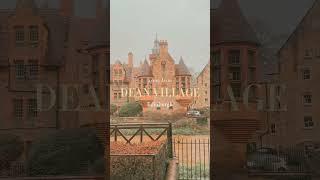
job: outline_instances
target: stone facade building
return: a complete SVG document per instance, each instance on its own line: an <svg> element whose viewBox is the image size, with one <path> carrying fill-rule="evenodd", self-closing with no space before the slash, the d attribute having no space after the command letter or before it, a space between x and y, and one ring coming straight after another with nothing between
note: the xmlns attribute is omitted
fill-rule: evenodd
<svg viewBox="0 0 320 180"><path fill-rule="evenodd" d="M120 106L127 102L134 101L138 101L142 104L144 111L153 111L165 113L178 112L178 111L185 112L192 104L193 100L192 96L183 95L179 92L191 92L191 75L182 58L177 65L170 54L168 50L168 42L163 40L158 41L157 37L154 41L154 45L152 52L149 56L149 60L145 59L138 67L134 67L133 53L128 54L128 63L122 63L118 61L111 66L111 92L110 90L111 103ZM141 96L136 96L137 90L141 90ZM127 88L126 92L121 92L121 88ZM133 90L136 92L131 95L129 89ZM168 94L166 94L166 87L168 90ZM172 97L173 93L178 94L173 96ZM161 88L163 88L163 92L161 92ZM145 90L149 91L149 95Z"/></svg>
<svg viewBox="0 0 320 180"><path fill-rule="evenodd" d="M74 12L74 0L62 0L58 9L49 7L46 0L39 6L32 0L17 0L16 9L0 9L0 16L0 97L1 101L0 108L0 133L15 133L23 139L27 150L35 139L58 129L76 128L96 123L100 121L105 121L107 104L108 104L106 85L109 79L107 57L108 51L106 33L107 35L107 17L101 0L97 0L96 18L75 17ZM94 111L99 104L103 110L98 112ZM78 106L82 111L75 110ZM90 95L91 89L95 92Z"/></svg>
<svg viewBox="0 0 320 180"><path fill-rule="evenodd" d="M278 54L280 60L279 67L279 75L274 79L281 84L285 85L286 89L280 92L281 101L279 105L282 109L270 124L272 133L268 138L269 143L277 147L299 146L308 150L320 148L320 120L319 122L320 114L317 108L320 106L320 98L317 92L320 88L317 82L320 71L319 59L320 55L320 32L319 34L320 26L320 1L316 0L302 20L279 51Z"/></svg>
<svg viewBox="0 0 320 180"><path fill-rule="evenodd" d="M210 108L210 63L208 63L203 69L197 77L196 80L196 87L200 89L201 89L199 96L196 98L194 98L194 105L193 107L198 109L199 108Z"/></svg>
<svg viewBox="0 0 320 180"><path fill-rule="evenodd" d="M250 85L255 84L259 81L257 73L259 72L258 53L259 55L259 42L253 30L242 13L237 0L222 0L218 8L211 11L211 15L213 34L211 41L211 82L210 86L212 90L211 99L211 131L213 134L213 153L211 161L217 177L222 176L227 176L226 179L235 179L229 176L231 171L241 170L244 167L246 159L246 151L247 143L253 139L257 131L262 128L264 116L257 109L257 97L261 96L260 90L254 86L247 89ZM243 99L247 92L248 94L248 107ZM236 106L232 102L237 102Z"/></svg>

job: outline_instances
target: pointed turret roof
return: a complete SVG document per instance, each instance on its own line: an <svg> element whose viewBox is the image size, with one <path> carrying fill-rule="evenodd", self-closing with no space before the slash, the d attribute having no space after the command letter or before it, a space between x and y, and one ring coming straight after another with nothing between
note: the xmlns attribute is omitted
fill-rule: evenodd
<svg viewBox="0 0 320 180"><path fill-rule="evenodd" d="M115 64L123 64L119 61L121 60L117 60L116 59Z"/></svg>
<svg viewBox="0 0 320 180"><path fill-rule="evenodd" d="M215 33L214 34L214 40L215 44L219 43L234 42L244 42L249 43L260 44L252 28L245 17L241 11L238 0L222 0L222 1L218 9L214 10L213 15L213 19L215 27L214 28Z"/></svg>
<svg viewBox="0 0 320 180"><path fill-rule="evenodd" d="M191 75L191 74L184 62L183 58L181 56L180 59L179 64L176 65L176 75Z"/></svg>
<svg viewBox="0 0 320 180"><path fill-rule="evenodd" d="M144 76L152 76L152 74L151 69L147 60L146 58L144 61L144 62L141 67L141 72L140 70L141 74L139 75Z"/></svg>

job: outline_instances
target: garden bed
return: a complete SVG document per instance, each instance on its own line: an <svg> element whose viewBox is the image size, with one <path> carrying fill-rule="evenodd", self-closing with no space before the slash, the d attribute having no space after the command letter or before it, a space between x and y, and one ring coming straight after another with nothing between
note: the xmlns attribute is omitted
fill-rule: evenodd
<svg viewBox="0 0 320 180"><path fill-rule="evenodd" d="M153 142L149 142L138 144L128 144L117 142L111 143L110 150L111 179L124 180L130 179L141 180L145 179L162 180L165 178L168 157L167 152L167 147L165 141L157 141Z"/></svg>

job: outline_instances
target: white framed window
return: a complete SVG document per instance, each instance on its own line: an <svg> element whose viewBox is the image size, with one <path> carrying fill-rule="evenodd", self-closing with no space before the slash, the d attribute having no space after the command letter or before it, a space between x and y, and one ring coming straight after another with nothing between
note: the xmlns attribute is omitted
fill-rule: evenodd
<svg viewBox="0 0 320 180"><path fill-rule="evenodd" d="M311 106L312 104L312 95L310 94L304 94L303 97L303 102L304 106Z"/></svg>
<svg viewBox="0 0 320 180"><path fill-rule="evenodd" d="M38 79L39 71L39 67L38 60L29 60L28 63L29 74L28 78L34 80L34 79Z"/></svg>
<svg viewBox="0 0 320 180"><path fill-rule="evenodd" d="M310 80L311 78L311 70L308 68L306 68L302 70L302 74L303 78L302 76L303 80Z"/></svg>
<svg viewBox="0 0 320 180"><path fill-rule="evenodd" d="M13 99L13 113L16 120L22 120L23 118L24 111L23 110L23 99Z"/></svg>
<svg viewBox="0 0 320 180"><path fill-rule="evenodd" d="M304 116L304 128L307 129L312 129L314 126L314 122L312 116Z"/></svg>
<svg viewBox="0 0 320 180"><path fill-rule="evenodd" d="M229 56L229 64L232 65L240 65L240 50L231 50L228 52Z"/></svg>
<svg viewBox="0 0 320 180"><path fill-rule="evenodd" d="M29 30L30 32L29 31L30 34L30 38L29 36L30 40L30 41L35 42L37 42L39 37L38 26L30 26Z"/></svg>
<svg viewBox="0 0 320 180"><path fill-rule="evenodd" d="M25 40L25 36L24 27L22 26L16 26L14 27L15 33L15 41L17 46L19 46L23 45Z"/></svg>
<svg viewBox="0 0 320 180"><path fill-rule="evenodd" d="M25 80L26 68L24 62L24 60L15 60L14 62L15 72L15 76L17 80Z"/></svg>
<svg viewBox="0 0 320 180"><path fill-rule="evenodd" d="M241 74L240 69L236 69L232 70L231 74L230 72L231 80L235 81L239 81L241 78Z"/></svg>

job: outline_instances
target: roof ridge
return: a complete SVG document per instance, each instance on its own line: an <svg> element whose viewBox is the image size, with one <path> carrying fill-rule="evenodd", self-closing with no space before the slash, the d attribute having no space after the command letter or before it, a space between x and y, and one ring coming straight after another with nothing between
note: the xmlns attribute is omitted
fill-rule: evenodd
<svg viewBox="0 0 320 180"><path fill-rule="evenodd" d="M214 11L213 16L214 21L216 26L213 27L216 32L216 38L214 38L214 43L235 42L246 42L250 43L259 44L259 40L258 40L252 27L243 13L241 9L237 0L223 0L218 8Z"/></svg>

